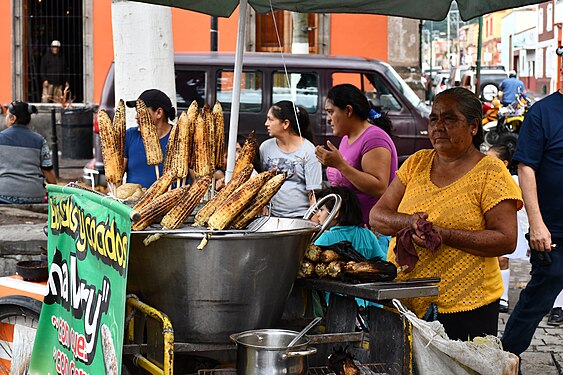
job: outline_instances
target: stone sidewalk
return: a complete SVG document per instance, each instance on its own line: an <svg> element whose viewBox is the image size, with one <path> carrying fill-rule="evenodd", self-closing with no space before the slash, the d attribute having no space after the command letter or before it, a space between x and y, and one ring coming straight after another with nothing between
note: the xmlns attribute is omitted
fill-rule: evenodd
<svg viewBox="0 0 563 375"><path fill-rule="evenodd" d="M525 375L563 375L563 325L555 327L547 324L547 317L545 317L540 324L536 331L530 346L526 352L522 354L522 373ZM509 302L510 304L509 313L501 313L499 319L499 335L501 334L509 317L509 314L517 303L520 292L526 285L530 277L529 273L531 267L528 260L510 260L511 276L509 294Z"/></svg>

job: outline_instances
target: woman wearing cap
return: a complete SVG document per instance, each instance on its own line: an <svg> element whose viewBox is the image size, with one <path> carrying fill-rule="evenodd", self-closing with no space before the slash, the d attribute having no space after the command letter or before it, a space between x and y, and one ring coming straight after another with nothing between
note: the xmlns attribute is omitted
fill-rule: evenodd
<svg viewBox="0 0 563 375"><path fill-rule="evenodd" d="M44 182L56 184L56 179L47 142L41 135L29 129L28 125L31 120L31 113L37 113L36 107L23 102L16 101L9 104L5 120L7 128L0 133L0 203L28 204L33 203L41 203L45 201L45 193Z"/></svg>
<svg viewBox="0 0 563 375"><path fill-rule="evenodd" d="M148 165L144 146L138 126L127 129L126 134L124 153L125 172L127 173L127 182L140 184L144 187L149 187L156 180L156 176L154 167ZM161 91L156 89L150 89L143 92L139 97L146 105L156 127L164 157L172 125L167 121L175 119L176 111L167 95ZM136 101L129 101L125 103L129 107L135 107ZM162 175L163 163L159 164L160 175Z"/></svg>

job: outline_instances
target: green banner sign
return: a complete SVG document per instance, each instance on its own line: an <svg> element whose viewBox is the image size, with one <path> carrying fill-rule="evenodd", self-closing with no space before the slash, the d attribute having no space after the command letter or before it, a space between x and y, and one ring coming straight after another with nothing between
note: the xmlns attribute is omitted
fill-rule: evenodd
<svg viewBox="0 0 563 375"><path fill-rule="evenodd" d="M49 198L48 247L49 269L48 293L44 299L31 359L29 374L78 375L119 374L121 369L121 358L123 342L127 271L131 225L130 208L110 198L76 188L48 186Z"/></svg>

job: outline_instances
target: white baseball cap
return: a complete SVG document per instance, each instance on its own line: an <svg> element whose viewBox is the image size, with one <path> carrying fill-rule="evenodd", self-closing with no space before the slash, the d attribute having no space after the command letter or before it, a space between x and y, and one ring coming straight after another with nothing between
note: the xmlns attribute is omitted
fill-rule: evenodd
<svg viewBox="0 0 563 375"><path fill-rule="evenodd" d="M61 47L61 45L60 41L56 40L53 40L51 44L51 47Z"/></svg>

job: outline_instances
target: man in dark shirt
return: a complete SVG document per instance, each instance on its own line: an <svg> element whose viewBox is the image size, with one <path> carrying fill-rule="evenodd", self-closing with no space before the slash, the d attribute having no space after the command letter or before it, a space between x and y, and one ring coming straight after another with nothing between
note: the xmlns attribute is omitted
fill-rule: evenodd
<svg viewBox="0 0 563 375"><path fill-rule="evenodd" d="M552 307L556 298L563 288L563 196L561 189L563 182L563 86L558 91L535 103L526 116L519 135L517 148L512 160L519 162L518 171L519 178L530 226L529 230L530 248L532 252L530 259L532 267L531 278L526 287L521 293L519 300L508 320L502 340L504 349L520 356L529 346L537 326ZM563 65L560 69L560 75L563 80Z"/></svg>
<svg viewBox="0 0 563 375"><path fill-rule="evenodd" d="M41 103L58 102L62 101L63 90L63 86L66 82L66 70L64 58L60 53L61 43L57 40L52 40L50 51L45 54L42 58L40 68L41 77L43 84Z"/></svg>

